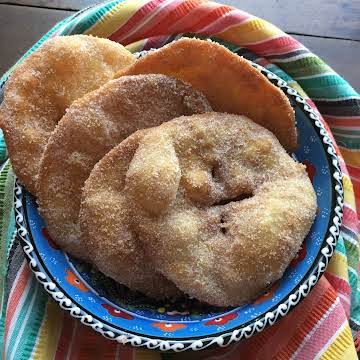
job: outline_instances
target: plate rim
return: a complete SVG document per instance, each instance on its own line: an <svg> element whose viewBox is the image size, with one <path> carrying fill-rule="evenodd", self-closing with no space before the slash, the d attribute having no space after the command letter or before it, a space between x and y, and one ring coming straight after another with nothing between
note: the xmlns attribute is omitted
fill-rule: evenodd
<svg viewBox="0 0 360 360"><path fill-rule="evenodd" d="M168 338L156 336L148 336L136 333L117 327L113 327L90 314L86 311L72 298L65 295L51 279L50 273L44 265L45 274L38 265L37 260L40 262L33 246L28 237L31 232L27 230L27 224L23 201L23 188L17 181L14 190L14 204L17 233L28 262L36 278L57 303L65 310L69 311L71 316L79 320L108 339L115 340L123 344L129 343L133 346L164 351L184 352L182 351L207 349L216 345L223 347L227 346L242 339L246 339L263 330L285 316L307 296L323 274L334 252L339 235L343 214L343 194L342 173L340 167L340 163L330 136L321 121L319 116L315 111L297 91L289 86L285 81L269 70L257 64L250 61L253 67L259 70L270 81L284 92L288 98L292 99L309 120L322 142L331 171L332 199L332 205L327 230L321 245L318 255L300 283L279 303L263 314L243 325L209 336L190 337L185 339Z"/></svg>

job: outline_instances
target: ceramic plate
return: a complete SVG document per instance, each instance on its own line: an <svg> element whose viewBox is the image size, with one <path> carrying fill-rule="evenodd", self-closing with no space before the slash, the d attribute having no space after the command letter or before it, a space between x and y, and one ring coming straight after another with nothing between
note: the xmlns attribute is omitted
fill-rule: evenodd
<svg viewBox="0 0 360 360"><path fill-rule="evenodd" d="M220 308L205 306L196 301L184 298L173 304L152 301L138 293L133 292L92 269L90 265L75 260L59 249L49 236L45 224L38 212L35 198L17 183L15 190L15 206L18 234L31 268L39 282L59 305L84 324L91 327L105 337L136 346L145 346L150 349L181 351L202 349L217 345L224 346L244 338L248 338L284 316L308 294L324 272L335 248L342 218L342 206L343 194L339 162L330 138L315 112L295 90L274 74L258 65L252 64L265 76L288 96L295 110L300 145L294 156L299 161L305 164L317 195L318 208L315 221L297 256L291 263L283 277L255 301L244 306L233 308Z"/></svg>

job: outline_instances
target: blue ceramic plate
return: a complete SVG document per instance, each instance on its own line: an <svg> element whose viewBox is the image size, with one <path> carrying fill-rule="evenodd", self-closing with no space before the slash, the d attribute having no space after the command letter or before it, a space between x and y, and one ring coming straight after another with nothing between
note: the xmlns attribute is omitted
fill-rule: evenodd
<svg viewBox="0 0 360 360"><path fill-rule="evenodd" d="M71 258L57 247L48 235L45 225L37 210L36 200L24 189L18 183L15 190L15 208L18 231L26 256L35 275L47 291L59 305L73 316L108 338L136 346L145 346L151 349L180 351L202 349L217 345L224 346L244 338L248 338L284 316L308 294L324 272L335 248L342 218L342 209L343 195L339 162L330 138L315 112L298 94L276 75L258 65L252 64L288 96L295 110L300 144L298 151L294 155L297 160L305 164L317 195L318 209L315 221L297 257L293 260L282 278L255 301L244 306L235 308L220 308L205 306L195 301L184 298L174 304L155 302L116 283L102 274L93 270L91 266Z"/></svg>

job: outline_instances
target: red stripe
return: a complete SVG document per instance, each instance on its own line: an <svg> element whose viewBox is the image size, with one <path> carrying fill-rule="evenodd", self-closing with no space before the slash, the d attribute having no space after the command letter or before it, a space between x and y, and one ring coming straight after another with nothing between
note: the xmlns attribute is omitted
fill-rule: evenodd
<svg viewBox="0 0 360 360"><path fill-rule="evenodd" d="M321 117L321 115L317 108L315 103L309 98L308 100L307 98L307 103L314 108L317 112Z"/></svg>
<svg viewBox="0 0 360 360"><path fill-rule="evenodd" d="M200 19L193 19L196 21L192 26L187 28L185 31L190 31L195 33L202 29L208 25L213 23L226 14L234 10L234 9L235 8L223 5L216 8L211 11L208 11L205 16Z"/></svg>
<svg viewBox="0 0 360 360"><path fill-rule="evenodd" d="M143 26L137 31L132 35L123 37L121 41L124 45L132 43L146 37L150 37L162 35L169 33L168 28L175 24L199 5L199 0L187 0L185 1L175 1L166 6L166 11L164 11L157 16L155 20L149 22ZM176 33L179 31L175 25L173 32ZM181 32L184 29L180 29Z"/></svg>
<svg viewBox="0 0 360 360"><path fill-rule="evenodd" d="M199 35L200 34L207 35L215 35L225 31L226 30L231 27L234 26L238 25L246 20L250 17L250 15L244 12L242 12L238 10L234 10L223 17L219 19L215 22L203 28L198 30Z"/></svg>
<svg viewBox="0 0 360 360"><path fill-rule="evenodd" d="M13 285L10 295L9 301L7 307L6 317L5 324L5 330L4 337L5 341L7 340L12 320L15 313L20 300L29 281L31 277L31 271L29 267L26 263L26 260L24 260L25 263L21 272L17 280Z"/></svg>
<svg viewBox="0 0 360 360"><path fill-rule="evenodd" d="M360 352L360 329L356 334L355 341L356 351L359 352Z"/></svg>
<svg viewBox="0 0 360 360"><path fill-rule="evenodd" d="M360 233L359 232L359 221L357 217L357 213L352 209L345 205L344 204L343 213L343 225L347 227L349 229L356 234ZM360 182L358 187L359 188L360 186Z"/></svg>
<svg viewBox="0 0 360 360"><path fill-rule="evenodd" d="M340 163L340 167L343 173L344 174L346 174L349 178L349 172L348 174L347 166L342 156L339 157Z"/></svg>
<svg viewBox="0 0 360 360"><path fill-rule="evenodd" d="M288 319L281 324L282 321L278 322L281 327L281 331L279 331L277 339L272 338L272 342L277 342L281 344L277 347L275 359L287 359L297 350L304 340L305 338L314 328L323 317L336 300L337 294L324 277L322 277L309 296L298 306L293 311L293 317ZM305 302L304 306L301 305Z"/></svg>
<svg viewBox="0 0 360 360"><path fill-rule="evenodd" d="M74 321L76 321L67 314L65 314L64 319L62 323L62 329L57 348L55 356L55 360L62 360L66 358L66 357L73 334L74 326Z"/></svg>
<svg viewBox="0 0 360 360"><path fill-rule="evenodd" d="M360 217L360 169L352 166L348 166L348 169L349 173L353 186L355 198L355 201L358 212L356 215L354 211L352 211L351 223L352 227L356 233L360 233L360 225L357 217ZM344 217L344 223L347 223L348 219Z"/></svg>
<svg viewBox="0 0 360 360"><path fill-rule="evenodd" d="M359 117L347 118L331 118L331 117L326 115L325 117L330 126L347 127L360 127L360 119Z"/></svg>
<svg viewBox="0 0 360 360"><path fill-rule="evenodd" d="M208 22L201 27L197 24L205 22L202 20L205 19L211 14L219 8L218 4L206 2L193 9L193 10L181 19L175 24L170 26L168 30L169 33L173 33L180 32L184 33L185 32L197 33L199 31L194 29L200 29L205 26L210 22ZM221 6L219 7L228 8L231 12L234 8L227 6ZM212 21L218 20L215 17ZM227 12L225 10L224 14Z"/></svg>
<svg viewBox="0 0 360 360"><path fill-rule="evenodd" d="M351 288L348 282L347 281L332 274L333 273L326 272L325 274L326 278L329 282L334 288L337 292L340 292L350 298L351 294Z"/></svg>
<svg viewBox="0 0 360 360"><path fill-rule="evenodd" d="M348 170L351 175L360 179L360 168L355 167L348 165L347 166Z"/></svg>
<svg viewBox="0 0 360 360"><path fill-rule="evenodd" d="M321 349L325 347L327 343L337 332L346 321L346 317L343 308L339 302L335 307L327 316L323 321L319 327L313 332L311 336L303 345L304 345L301 349L297 354L297 359L314 359Z"/></svg>
<svg viewBox="0 0 360 360"><path fill-rule="evenodd" d="M164 45L169 37L170 36L155 36L157 37L152 37L147 39L146 42L143 47L143 50L149 50L153 48L158 48Z"/></svg>
<svg viewBox="0 0 360 360"><path fill-rule="evenodd" d="M256 61L258 64L264 67L266 67L266 66L271 64L271 62L264 58L260 58L262 59L256 60Z"/></svg>
<svg viewBox="0 0 360 360"><path fill-rule="evenodd" d="M351 179L353 186L355 197L355 201L358 213L358 217L360 217L360 181L354 178L351 178Z"/></svg>
<svg viewBox="0 0 360 360"><path fill-rule="evenodd" d="M246 45L246 47L257 54L262 56L266 56L272 54L277 54L282 53L280 54L291 52L300 49L304 49L303 45L295 39L286 35L282 35L282 36L271 39L258 44L250 44ZM276 59L272 61L276 64Z"/></svg>
<svg viewBox="0 0 360 360"><path fill-rule="evenodd" d="M321 122L325 128L328 133L328 134L332 141L337 154L339 155L340 159L340 163L341 167L345 173L347 173L346 166L344 161L342 161L342 158L341 153L334 137L328 124L320 113L315 104L311 99L306 99L306 101L316 112L319 116Z"/></svg>
<svg viewBox="0 0 360 360"><path fill-rule="evenodd" d="M320 114L313 101L309 99L307 101L312 107L316 109L318 114L320 117L320 119L333 143L334 148L335 148L337 154L342 160L342 156L339 148L334 137L328 124L325 120L323 116ZM344 169L344 172L347 173L345 162L342 162L340 159L340 164L342 169Z"/></svg>
<svg viewBox="0 0 360 360"><path fill-rule="evenodd" d="M120 346L119 353L119 359L122 360L131 360L135 359L136 354L134 348L133 348L129 345L125 346L117 344Z"/></svg>
<svg viewBox="0 0 360 360"><path fill-rule="evenodd" d="M122 26L107 38L111 40L117 41L118 40L133 28L133 27L142 22L143 19L149 14L158 8L159 4L160 5L167 0L154 0L149 2L144 5L137 11L136 11L134 15L130 17L128 21Z"/></svg>
<svg viewBox="0 0 360 360"><path fill-rule="evenodd" d="M121 346L119 350L117 342L106 339L89 327L85 326L67 314L64 317L62 333L61 334L60 339L55 357L55 360L62 360L66 358L81 360L95 360L100 359L105 360L109 359L113 360L118 349L119 357L122 360L132 360L135 349ZM75 321L77 328L74 332ZM68 353L70 346L71 348L71 353Z"/></svg>
<svg viewBox="0 0 360 360"><path fill-rule="evenodd" d="M298 348L306 336L314 327L335 301L337 296L333 288L323 276L308 296L288 315L267 329L245 341L240 342L237 346L237 356L246 359L264 358L279 359L288 359ZM267 357L263 354L269 354Z"/></svg>

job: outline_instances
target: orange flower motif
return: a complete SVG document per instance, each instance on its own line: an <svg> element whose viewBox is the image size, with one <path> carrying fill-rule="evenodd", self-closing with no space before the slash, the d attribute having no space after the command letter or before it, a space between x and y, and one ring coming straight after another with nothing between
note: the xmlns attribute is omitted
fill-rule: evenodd
<svg viewBox="0 0 360 360"><path fill-rule="evenodd" d="M60 248L54 241L51 237L49 233L47 228L43 227L45 228L42 228L42 233L43 235L47 240L49 244L52 248L56 250L60 250Z"/></svg>
<svg viewBox="0 0 360 360"><path fill-rule="evenodd" d="M308 174L309 180L310 178L311 183L313 183L313 180L316 173L316 169L314 165L308 160L304 160L303 163L306 167L306 170Z"/></svg>
<svg viewBox="0 0 360 360"><path fill-rule="evenodd" d="M108 304L101 304L101 306L105 308L111 316L125 318L123 319L129 320L133 320L134 318L133 316L123 311L116 309Z"/></svg>
<svg viewBox="0 0 360 360"><path fill-rule="evenodd" d="M294 259L290 262L289 266L291 267L295 267L298 263L304 260L307 254L306 243L304 242L301 246L301 247Z"/></svg>
<svg viewBox="0 0 360 360"><path fill-rule="evenodd" d="M208 321L204 324L207 326L214 325L217 325L218 326L227 324L228 322L234 319L238 316L238 314L234 312L223 316L224 317L219 317Z"/></svg>
<svg viewBox="0 0 360 360"><path fill-rule="evenodd" d="M66 281L70 284L74 286L83 292L88 292L89 290L85 285L71 270L67 269L66 272L67 274Z"/></svg>
<svg viewBox="0 0 360 360"><path fill-rule="evenodd" d="M152 325L153 327L157 327L163 331L166 332L172 332L181 329L186 328L186 326L185 324L173 323L153 323Z"/></svg>
<svg viewBox="0 0 360 360"><path fill-rule="evenodd" d="M271 298L279 286L279 285L280 284L277 283L273 284L271 288L270 288L263 294L259 297L257 299L254 303L257 304L259 304Z"/></svg>

